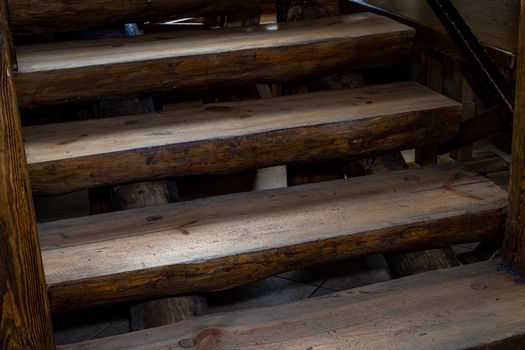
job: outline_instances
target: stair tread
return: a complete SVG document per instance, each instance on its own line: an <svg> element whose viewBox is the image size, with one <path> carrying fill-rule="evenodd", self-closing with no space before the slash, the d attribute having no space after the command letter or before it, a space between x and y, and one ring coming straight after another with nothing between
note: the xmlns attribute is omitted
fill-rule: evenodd
<svg viewBox="0 0 525 350"><path fill-rule="evenodd" d="M303 21L233 28L225 30L218 30L154 34L136 37L116 38L89 41L55 42L31 45L22 45L17 48L18 73L58 70L101 65L153 60L175 57L216 54L246 50L307 44L317 42L338 40L403 31L414 32L410 27L385 17L373 14L357 14Z"/></svg>
<svg viewBox="0 0 525 350"><path fill-rule="evenodd" d="M349 67L377 66L381 63L392 63L407 55L415 33L413 29L388 18L373 14L366 13L295 22L263 25L193 33L188 32L102 40L54 43L20 46L17 50L18 72L15 78L20 104L26 106L72 101L78 101L122 95L178 89L206 88L257 81L301 79L311 75L318 75Z"/></svg>
<svg viewBox="0 0 525 350"><path fill-rule="evenodd" d="M294 349L411 349L487 349L491 345L499 344L501 349L510 348L523 341L523 330L525 326L525 285L516 281L515 277L505 271L494 260L438 271L434 271L354 289L326 296L275 306L204 316L162 327L62 347L61 350L85 349L125 349L129 347L145 349L164 347L183 348L184 343L195 342L195 346L217 349L273 349L277 348Z"/></svg>
<svg viewBox="0 0 525 350"><path fill-rule="evenodd" d="M470 242L498 235L503 225L507 194L488 180L459 168L455 163L438 166L290 188L239 194L54 222L39 225L44 266L52 308L56 310L71 309L149 296L218 290L246 283L307 265L377 252Z"/></svg>
<svg viewBox="0 0 525 350"><path fill-rule="evenodd" d="M197 173L236 170L245 167L260 167L295 161L342 157L348 158L363 157L367 154L443 142L455 134L461 118L461 105L452 100L414 82L404 82L356 89L321 92L275 98L270 100L256 100L215 104L185 110L65 123L24 127L26 150L34 191L43 193L64 192L106 184Z"/></svg>

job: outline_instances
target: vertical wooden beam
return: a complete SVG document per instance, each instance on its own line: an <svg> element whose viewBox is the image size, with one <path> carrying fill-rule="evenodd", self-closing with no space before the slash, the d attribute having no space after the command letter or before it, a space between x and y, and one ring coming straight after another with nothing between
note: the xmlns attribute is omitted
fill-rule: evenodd
<svg viewBox="0 0 525 350"><path fill-rule="evenodd" d="M430 49L425 47L423 53L420 57L421 61L420 66L420 81L430 88L440 93L443 93L443 64L439 57L434 57L439 55ZM437 163L438 156L436 147L424 147L426 148L416 149L415 156L415 162L418 164L423 166Z"/></svg>
<svg viewBox="0 0 525 350"><path fill-rule="evenodd" d="M1 48L0 81L1 94L0 99L0 349L40 349L45 350L54 348L50 312L34 212L17 102L12 77L12 66L9 47L9 40L5 30L6 22L5 4L3 1L0 7L0 44Z"/></svg>
<svg viewBox="0 0 525 350"><path fill-rule="evenodd" d="M518 64L516 72L517 81L516 86L516 92L515 111L513 131L512 151L511 172L509 190L509 205L507 219L506 233L502 251L503 260L514 270L520 274L525 275L525 2L521 1L518 57Z"/></svg>

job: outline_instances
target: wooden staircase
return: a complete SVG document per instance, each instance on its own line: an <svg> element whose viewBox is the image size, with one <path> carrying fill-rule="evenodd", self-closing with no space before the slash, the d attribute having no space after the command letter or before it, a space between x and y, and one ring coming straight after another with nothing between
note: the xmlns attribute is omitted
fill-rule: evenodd
<svg viewBox="0 0 525 350"><path fill-rule="evenodd" d="M505 227L507 194L489 180L454 163L275 190L237 194L38 224L42 259L51 312L63 312L133 300L223 290L291 270L325 262L374 253L439 247L500 237ZM23 131L29 174L34 194L53 195L102 186L187 175L230 172L276 165L338 159L351 160L417 147L439 145L456 135L461 119L461 105L415 82L401 82L346 90L326 91L268 99L211 104L175 111L25 127ZM405 25L375 14L355 14L324 19L177 34L17 46L18 71L12 77L20 107L31 107L173 91L188 91L250 83L297 82L350 68L361 69L393 64L407 58L416 31ZM488 262L414 276L324 297L268 308L206 316L164 327L61 347L65 349L278 349L481 349L494 344L507 346L509 337L517 342L525 332L525 288L493 260ZM54 8L55 0L45 9L40 2L13 0L11 6L12 29L16 33L82 28L89 24ZM174 14L218 12L238 1L227 1L211 11L202 1L158 2L156 9L167 7ZM159 11L145 11L141 2L135 2L115 21L157 18ZM72 4L69 12L105 23L113 19L95 14L93 8ZM52 17L58 11L64 22ZM107 4L94 1L96 9Z"/></svg>

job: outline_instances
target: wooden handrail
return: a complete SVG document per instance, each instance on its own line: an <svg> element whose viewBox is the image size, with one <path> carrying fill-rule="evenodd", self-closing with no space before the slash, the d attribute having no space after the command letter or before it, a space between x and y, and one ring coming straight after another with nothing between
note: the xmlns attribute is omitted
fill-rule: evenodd
<svg viewBox="0 0 525 350"><path fill-rule="evenodd" d="M46 350L54 348L50 312L34 212L17 102L12 77L12 65L10 57L5 7L3 0L0 4L0 45L2 49L0 69L0 234L0 349L37 349Z"/></svg>

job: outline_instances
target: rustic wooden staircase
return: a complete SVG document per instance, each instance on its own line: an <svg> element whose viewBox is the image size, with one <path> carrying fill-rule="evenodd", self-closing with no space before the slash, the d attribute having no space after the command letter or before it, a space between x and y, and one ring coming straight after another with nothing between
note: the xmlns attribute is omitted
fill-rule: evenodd
<svg viewBox="0 0 525 350"><path fill-rule="evenodd" d="M43 269L51 311L64 312L125 301L225 289L305 266L372 253L438 247L499 237L504 229L508 195L491 182L453 163L385 174L288 188L232 195L52 222L38 225ZM228 172L290 163L332 159L355 159L416 147L438 145L456 135L461 117L461 105L413 81L345 90L319 92L271 99L213 104L178 111L25 127L23 131L32 190L37 194L52 195L101 186L195 174ZM187 91L245 83L298 81L351 67L361 69L399 62L408 56L415 30L384 17L371 14L356 14L325 19L184 34L17 46L18 72L1 78L15 83L19 106L30 107L173 90ZM488 262L405 278L321 298L262 309L207 316L164 327L61 347L65 349L193 348L198 349L340 349L390 348L397 349L481 349L488 345L507 346L506 339L518 340L525 331L525 288L493 260ZM14 32L39 31L49 14L36 18L33 26L23 10L24 2L14 1L11 9ZM136 19L138 10L124 19ZM0 130L10 133L16 126Z"/></svg>

